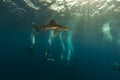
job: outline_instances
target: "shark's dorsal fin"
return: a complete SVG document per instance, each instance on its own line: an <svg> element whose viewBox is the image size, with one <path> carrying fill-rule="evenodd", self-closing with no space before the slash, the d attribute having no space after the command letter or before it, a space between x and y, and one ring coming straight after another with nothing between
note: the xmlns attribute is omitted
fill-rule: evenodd
<svg viewBox="0 0 120 80"><path fill-rule="evenodd" d="M50 24L56 24L56 21L53 19L51 19L50 22Z"/></svg>

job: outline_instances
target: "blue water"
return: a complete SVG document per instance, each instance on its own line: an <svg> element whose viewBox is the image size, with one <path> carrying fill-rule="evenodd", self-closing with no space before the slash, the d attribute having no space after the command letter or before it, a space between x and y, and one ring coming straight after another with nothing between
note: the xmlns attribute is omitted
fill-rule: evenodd
<svg viewBox="0 0 120 80"><path fill-rule="evenodd" d="M35 49L34 53L29 53L28 48L31 44L30 35L31 35L32 27L31 23L34 21L42 25L46 23L50 20L49 14L48 16L42 14L41 12L39 17L33 15L34 12L31 11L30 12L28 8L29 13L24 14L24 17L21 17L16 14L16 15L11 13L8 17L8 14L7 7L3 6L2 7L3 3L0 7L0 18L0 80L120 80L120 71L115 70L114 67L114 63L116 62L120 62L120 46L115 43L111 43L103 39L101 36L97 37L89 36L89 38L84 38L85 36L76 32L73 36L72 40L72 44L74 47L74 51L72 54L72 56L69 64L67 64L67 60L65 59L61 60L60 57L60 53L62 50L60 43L60 39L58 37L54 39L52 46L50 47L48 42L49 32L41 33L36 39ZM43 55L46 51L46 50L50 52L54 56L55 60L54 62L47 62L43 60ZM62 20L59 16L57 19L57 21L65 20L63 22L67 21L63 18ZM67 56L67 50L64 55ZM65 41L65 45L67 45L67 41ZM97 25L102 25L102 22ZM72 24L67 24L70 25ZM83 26L85 25L80 25Z"/></svg>

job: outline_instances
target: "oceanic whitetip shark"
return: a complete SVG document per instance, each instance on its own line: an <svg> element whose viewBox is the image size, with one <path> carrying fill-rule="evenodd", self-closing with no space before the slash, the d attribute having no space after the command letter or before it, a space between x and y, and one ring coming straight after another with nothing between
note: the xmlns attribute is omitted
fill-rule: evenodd
<svg viewBox="0 0 120 80"><path fill-rule="evenodd" d="M40 31L54 30L54 36L56 36L60 33L58 32L67 31L71 28L61 25L62 24L57 24L55 20L53 19L49 21L51 22L50 23L46 25L39 26L34 23L32 23L35 30L36 35L40 33Z"/></svg>

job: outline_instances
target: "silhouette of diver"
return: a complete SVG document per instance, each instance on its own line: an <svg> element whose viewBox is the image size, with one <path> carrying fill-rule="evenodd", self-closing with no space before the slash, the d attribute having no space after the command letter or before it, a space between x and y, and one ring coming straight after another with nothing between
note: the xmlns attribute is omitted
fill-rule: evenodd
<svg viewBox="0 0 120 80"><path fill-rule="evenodd" d="M34 49L33 46L30 46L28 49L29 52L32 53L33 53Z"/></svg>
<svg viewBox="0 0 120 80"><path fill-rule="evenodd" d="M44 55L44 60L47 61L56 61L52 58L49 58L52 56L46 52Z"/></svg>
<svg viewBox="0 0 120 80"><path fill-rule="evenodd" d="M120 64L116 62L114 64L114 69L118 71L120 71Z"/></svg>

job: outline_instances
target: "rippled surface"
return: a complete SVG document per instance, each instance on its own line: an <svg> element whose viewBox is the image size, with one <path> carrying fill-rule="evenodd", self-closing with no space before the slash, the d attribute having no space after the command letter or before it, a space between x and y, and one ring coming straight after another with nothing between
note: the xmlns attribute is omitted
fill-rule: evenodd
<svg viewBox="0 0 120 80"><path fill-rule="evenodd" d="M75 14L80 16L84 15L88 15L92 16L99 15L108 14L110 12L114 13L116 12L120 12L120 5L119 7L120 1L118 0L33 0L35 1L29 0L22 0L24 1L19 1L25 4L23 5L22 3L22 5L30 8L39 11L37 10L42 10L41 6L42 8L43 6L49 9L49 10L53 10L57 12L62 12L60 13L69 11L73 10L71 11L74 12L69 14ZM20 5L20 3L13 0L2 0L0 1L4 3L9 5L8 6L11 10L14 6L14 8L18 9L18 11L24 11L22 12L28 11L25 8Z"/></svg>
<svg viewBox="0 0 120 80"><path fill-rule="evenodd" d="M9 12L5 14L8 16L9 16L13 14L20 17L25 17L30 16L32 19L34 16L34 19L39 20L39 18L44 18L48 23L48 19L53 18L57 19L58 18L63 20L64 19L68 20L66 23L64 22L60 22L62 23L67 24L69 21L69 18L71 20L76 20L78 22L77 25L78 26L73 26L71 27L76 27L81 29L81 25L85 27L82 27L83 31L82 33L85 35L86 28L88 29L87 31L95 30L100 31L105 23L110 22L114 24L116 17L118 20L120 13L120 0L33 0L28 0L18 1L20 2L13 0L2 0L0 1L2 5L7 7L7 11ZM94 23L98 23L98 22L102 24L103 25L98 25ZM42 15L44 15L44 17L39 17ZM77 35L79 33L81 33L77 31ZM88 27L88 25L90 26L92 27ZM92 35L92 32L91 33Z"/></svg>

